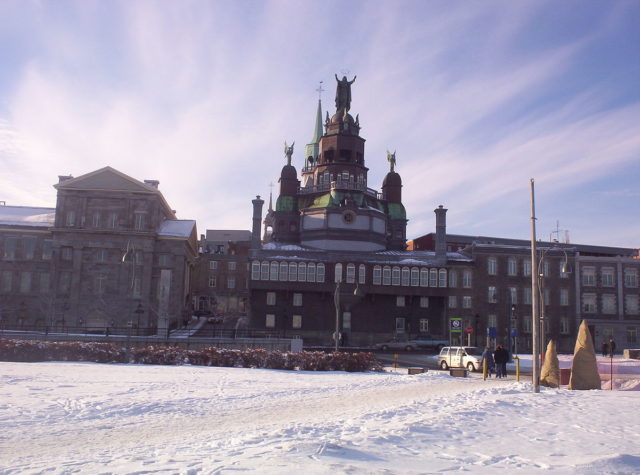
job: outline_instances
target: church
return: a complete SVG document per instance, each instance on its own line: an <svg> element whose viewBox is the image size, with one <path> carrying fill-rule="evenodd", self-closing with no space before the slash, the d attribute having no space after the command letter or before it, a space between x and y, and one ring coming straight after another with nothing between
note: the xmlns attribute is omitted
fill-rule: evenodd
<svg viewBox="0 0 640 475"><path fill-rule="evenodd" d="M365 153L365 139L360 136L360 118L350 112L353 80L336 77L335 113L322 119L322 105L319 99L312 140L305 148L305 159L299 175L292 162L293 146L285 145L284 154L286 161L279 178L279 194L273 209L271 201L265 220L264 239L260 242L263 200L258 197L253 201L253 239L249 257L251 262L250 293L250 326L305 339L305 345L331 345L337 336L341 344L368 345L393 336L414 336L426 334L448 338L446 298L457 290L450 285L472 272L472 260L460 252L446 252L446 209L440 205L435 210L437 244L435 251L406 251L406 212L402 202L402 179L396 168L396 153L386 152L389 168L379 191L369 186Z"/></svg>

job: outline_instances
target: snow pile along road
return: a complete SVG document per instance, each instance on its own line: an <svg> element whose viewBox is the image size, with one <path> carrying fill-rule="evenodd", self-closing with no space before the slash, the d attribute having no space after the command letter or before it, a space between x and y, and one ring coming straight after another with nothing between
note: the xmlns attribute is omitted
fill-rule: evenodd
<svg viewBox="0 0 640 475"><path fill-rule="evenodd" d="M636 423L640 409L640 392L542 390L533 395L530 384L505 381L453 378L438 372L410 376L398 373L325 373L181 366L104 365L88 363L0 363L0 452L4 473L67 472L219 472L251 469L262 473L289 472L326 473L381 471L411 473L464 470L480 473L496 470L553 470L565 473L640 473L640 439Z"/></svg>

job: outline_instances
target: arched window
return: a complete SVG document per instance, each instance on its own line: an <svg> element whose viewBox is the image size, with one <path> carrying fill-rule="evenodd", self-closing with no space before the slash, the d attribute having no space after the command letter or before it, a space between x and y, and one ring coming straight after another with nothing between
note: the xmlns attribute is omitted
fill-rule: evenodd
<svg viewBox="0 0 640 475"><path fill-rule="evenodd" d="M355 265L351 263L348 263L346 269L346 282L349 283L355 283Z"/></svg>
<svg viewBox="0 0 640 475"><path fill-rule="evenodd" d="M325 266L322 262L317 265L317 272L316 281L321 283L325 281Z"/></svg>
<svg viewBox="0 0 640 475"><path fill-rule="evenodd" d="M366 268L364 264L360 264L359 266L358 275L358 282L361 284L365 284L366 280Z"/></svg>
<svg viewBox="0 0 640 475"><path fill-rule="evenodd" d="M430 287L437 287L438 285L438 273L437 269L433 268L431 269L430 270L430 284L429 282Z"/></svg>
<svg viewBox="0 0 640 475"><path fill-rule="evenodd" d="M287 281L288 279L288 264L285 262L281 262L280 265L279 276L279 280L282 281Z"/></svg>
<svg viewBox="0 0 640 475"><path fill-rule="evenodd" d="M251 279L254 280L260 280L260 262L258 261L254 261L252 262L251 271Z"/></svg>
<svg viewBox="0 0 640 475"><path fill-rule="evenodd" d="M382 270L381 266L377 265L373 267L373 284L376 285L381 285L382 279Z"/></svg>
<svg viewBox="0 0 640 475"><path fill-rule="evenodd" d="M401 285L404 286L409 286L410 284L410 269L407 267L403 267L401 273Z"/></svg>
<svg viewBox="0 0 640 475"><path fill-rule="evenodd" d="M269 262L265 261L264 260L261 264L261 280L269 280Z"/></svg>
<svg viewBox="0 0 640 475"><path fill-rule="evenodd" d="M341 282L343 281L342 270L342 264L340 263L336 263L335 266L334 278L334 282Z"/></svg>
<svg viewBox="0 0 640 475"><path fill-rule="evenodd" d="M419 286L419 269L416 267L412 267L411 270L411 286Z"/></svg>
<svg viewBox="0 0 640 475"><path fill-rule="evenodd" d="M428 287L429 285L429 269L427 268L421 268L420 271L420 286L424 287Z"/></svg>
<svg viewBox="0 0 640 475"><path fill-rule="evenodd" d="M274 261L272 261L270 265L270 280L274 280L272 281L278 280L278 274L279 266L278 262Z"/></svg>
<svg viewBox="0 0 640 475"><path fill-rule="evenodd" d="M307 281L306 280L306 263L303 262L298 264L298 281L303 282Z"/></svg>
<svg viewBox="0 0 640 475"><path fill-rule="evenodd" d="M384 266L383 269L383 285L391 285L391 267L389 266Z"/></svg>
<svg viewBox="0 0 640 475"><path fill-rule="evenodd" d="M447 273L446 269L440 269L439 272L439 281L438 286L441 287L446 287L447 285Z"/></svg>
<svg viewBox="0 0 640 475"><path fill-rule="evenodd" d="M292 262L293 263L289 263L289 280L292 281L297 281L297 267L298 267L296 263Z"/></svg>
<svg viewBox="0 0 640 475"><path fill-rule="evenodd" d="M392 270L392 285L396 286L400 285L400 267L394 266Z"/></svg>
<svg viewBox="0 0 640 475"><path fill-rule="evenodd" d="M315 282L316 280L316 267L315 263L309 263L307 267L307 282Z"/></svg>

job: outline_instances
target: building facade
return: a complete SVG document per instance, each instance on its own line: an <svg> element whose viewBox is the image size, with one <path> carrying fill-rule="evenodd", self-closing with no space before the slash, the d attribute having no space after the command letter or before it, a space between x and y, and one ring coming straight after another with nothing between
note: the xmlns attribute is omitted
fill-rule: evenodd
<svg viewBox="0 0 640 475"><path fill-rule="evenodd" d="M83 328L93 332L129 328L164 331L177 325L184 315L191 312L191 279L197 253L197 237L195 220L178 220L158 189L158 181L138 181L110 167L106 167L79 177L61 176L57 185L56 208L0 207L0 311L3 328Z"/></svg>

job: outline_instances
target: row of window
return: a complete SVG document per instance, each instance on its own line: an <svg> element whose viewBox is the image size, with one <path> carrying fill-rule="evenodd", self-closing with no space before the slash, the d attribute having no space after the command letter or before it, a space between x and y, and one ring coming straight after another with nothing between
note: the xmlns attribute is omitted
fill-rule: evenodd
<svg viewBox="0 0 640 475"><path fill-rule="evenodd" d="M264 262L253 261L251 268L251 280L258 280L287 281L312 282L319 282L321 283L325 281L325 266L322 262L317 264L312 262L308 263L303 262L299 263L295 263L279 262L275 261L271 262L263 261Z"/></svg>
<svg viewBox="0 0 640 475"><path fill-rule="evenodd" d="M90 214L91 224L92 227L98 229L106 228L111 229L115 229L119 228L120 222L120 215L116 212L112 212L106 213L97 211ZM147 227L147 213L144 211L135 211L133 217L133 230L145 230ZM67 227L76 227L77 225L84 226L85 224L85 219L84 215L79 222L76 211L68 211L65 215L64 225Z"/></svg>
<svg viewBox="0 0 640 475"><path fill-rule="evenodd" d="M558 304L562 306L569 306L569 289L565 288L559 288L559 299ZM507 287L508 302L511 304L518 304L518 296L519 292L517 287ZM487 301L490 303L498 303L498 289L494 286L488 286ZM522 303L529 306L532 302L532 290L529 286L522 289ZM550 289L545 287L542 291L545 305L550 305Z"/></svg>
<svg viewBox="0 0 640 475"><path fill-rule="evenodd" d="M600 270L600 285L603 287L615 287L615 277L616 271L614 267L602 267ZM596 286L597 278L596 268L592 266L584 266L582 269L582 286ZM638 269L624 268L624 286L628 288L638 288Z"/></svg>
<svg viewBox="0 0 640 475"><path fill-rule="evenodd" d="M600 297L600 311L602 314L615 315L617 312L617 298L615 294L602 294ZM626 295L624 299L624 313L628 315L636 315L640 314L639 300L639 296L635 294ZM582 297L582 308L585 313L598 313L598 300L596 294L585 293Z"/></svg>
<svg viewBox="0 0 640 475"><path fill-rule="evenodd" d="M17 259L32 260L36 258L37 244L37 238L34 236L25 236L21 237L13 236L6 236L4 240L3 258L6 260L13 260ZM43 242L40 256L42 260L50 260L52 253L52 240L44 240Z"/></svg>
<svg viewBox="0 0 640 475"><path fill-rule="evenodd" d="M234 289L237 287L238 279L234 276L228 276L226 279L226 289ZM209 276L208 281L208 286L211 288L218 288L219 284L217 276ZM240 283L242 280L240 278Z"/></svg>
<svg viewBox="0 0 640 475"><path fill-rule="evenodd" d="M234 261L227 261L226 264L226 269L229 271L233 272L237 270L238 270L238 262ZM222 261L218 261L212 260L210 261L209 262L209 270L218 270L224 262ZM249 269L249 265L247 262L246 267L248 271Z"/></svg>
<svg viewBox="0 0 640 475"><path fill-rule="evenodd" d="M519 267L517 258L511 257L507 259L507 276L517 276ZM494 276L498 274L498 261L496 257L489 257L487 260L487 274ZM522 272L522 276L531 276L532 269L531 260L524 259L521 264ZM543 261L539 270L542 275L546 277L551 275L550 262L548 261ZM563 261L557 263L558 276L562 278L568 278L568 273L563 271Z"/></svg>

